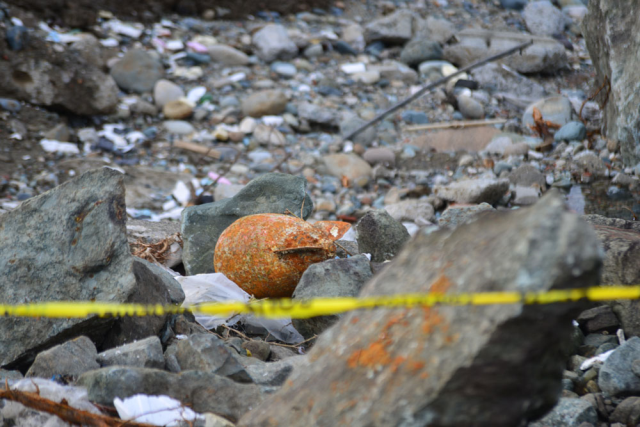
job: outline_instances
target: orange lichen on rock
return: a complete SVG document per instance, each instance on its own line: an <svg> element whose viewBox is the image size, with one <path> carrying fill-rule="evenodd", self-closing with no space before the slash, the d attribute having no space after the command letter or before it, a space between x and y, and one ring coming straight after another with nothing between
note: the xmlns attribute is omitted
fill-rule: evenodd
<svg viewBox="0 0 640 427"><path fill-rule="evenodd" d="M257 214L240 218L228 227L219 238L214 253L214 269L222 273L248 293L258 298L282 298L291 297L303 273L310 265L335 257L336 251L334 241L324 231L295 216L278 214Z"/></svg>
<svg viewBox="0 0 640 427"><path fill-rule="evenodd" d="M437 277L435 281L430 285L429 293L434 294L442 294L446 293L453 284L446 275L442 274Z"/></svg>
<svg viewBox="0 0 640 427"><path fill-rule="evenodd" d="M343 237L346 232L351 228L351 224L343 221L319 221L313 224L313 226L319 229L324 231L328 236L330 238L335 241Z"/></svg>
<svg viewBox="0 0 640 427"><path fill-rule="evenodd" d="M426 334L430 334L434 331L436 327L447 326L443 324L444 320L442 316L438 314L435 308L430 307L426 307L423 309L424 313L424 318L422 326L422 332Z"/></svg>
<svg viewBox="0 0 640 427"><path fill-rule="evenodd" d="M377 340L364 349L354 351L348 359L347 363L350 368L354 368L358 366L371 368L375 368L379 366L385 366L390 364L392 360L386 349L386 343L380 340Z"/></svg>

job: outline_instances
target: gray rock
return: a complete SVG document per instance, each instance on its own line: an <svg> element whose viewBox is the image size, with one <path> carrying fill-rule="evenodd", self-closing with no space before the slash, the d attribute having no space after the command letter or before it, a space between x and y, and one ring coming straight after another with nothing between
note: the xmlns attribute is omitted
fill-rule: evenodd
<svg viewBox="0 0 640 427"><path fill-rule="evenodd" d="M307 102L304 102L297 105L299 119L300 118L306 120L311 123L317 123L330 126L338 126L339 122L338 111L331 109L322 107L318 105Z"/></svg>
<svg viewBox="0 0 640 427"><path fill-rule="evenodd" d="M314 58L320 56L324 53L324 50L322 44L318 43L313 43L308 46L304 51L304 55L308 58Z"/></svg>
<svg viewBox="0 0 640 427"><path fill-rule="evenodd" d="M31 377L50 378L56 375L69 376L76 378L85 372L99 368L100 366L96 360L97 354L96 348L93 342L85 336L80 337L56 346L42 352L37 355L34 362L26 374L26 377Z"/></svg>
<svg viewBox="0 0 640 427"><path fill-rule="evenodd" d="M599 420L596 408L587 401L577 398L562 397L559 401L557 405L546 415L541 419L535 422L529 423L527 427L545 427L552 426L575 427L580 427L584 423L589 423L593 425L597 425Z"/></svg>
<svg viewBox="0 0 640 427"><path fill-rule="evenodd" d="M503 8L508 9L517 10L521 10L528 4L528 0L500 0L500 4Z"/></svg>
<svg viewBox="0 0 640 427"><path fill-rule="evenodd" d="M104 405L112 405L115 397L123 399L137 394L166 395L178 400L195 411L201 413L212 412L225 417L234 422L251 409L259 404L264 398L258 386L251 384L240 384L218 375L201 371L188 371L177 374L155 369L127 367L108 367L84 373L76 383L87 388L89 400Z"/></svg>
<svg viewBox="0 0 640 427"><path fill-rule="evenodd" d="M500 61L520 73L553 73L567 65L567 56L564 46L554 39L545 37L529 36L524 34L474 29L467 29L455 35L459 43L446 46L443 52L444 59L460 66L465 66L523 43L531 40L535 43L519 53L505 58Z"/></svg>
<svg viewBox="0 0 640 427"><path fill-rule="evenodd" d="M587 151L583 151L575 155L571 164L571 169L576 172L580 173L587 172L597 177L604 177L606 173L607 169L602 159L592 152Z"/></svg>
<svg viewBox="0 0 640 427"><path fill-rule="evenodd" d="M637 54L640 43L634 35L638 33L640 24L634 13L630 13L627 6L633 6L633 2L621 3L615 0L591 0L588 5L589 11L583 22L583 31L586 43L596 71L596 78L592 86L597 87L603 84L605 76L609 76L611 88L608 92L608 101L604 110L604 130L607 138L619 142L623 163L628 166L633 166L640 161L640 136L637 131L640 121L640 112L636 106L640 103L640 95L636 89L640 71L640 59ZM605 95L600 95L597 99L601 103Z"/></svg>
<svg viewBox="0 0 640 427"><path fill-rule="evenodd" d="M171 305L180 306L185 299L185 295L179 283L163 268L134 256L132 268L136 282L136 286L134 291L125 302L130 303ZM167 315L163 316L141 317L129 316L118 318L113 327L102 337L102 347L106 349L119 346L159 334L166 322L172 316Z"/></svg>
<svg viewBox="0 0 640 427"><path fill-rule="evenodd" d="M634 425L640 424L640 397L632 396L625 399L617 405L614 411L610 414L609 421L612 423L619 423L623 426Z"/></svg>
<svg viewBox="0 0 640 427"><path fill-rule="evenodd" d="M249 57L245 53L234 48L233 47L221 44L219 44L208 47L208 54L214 62L229 66L238 66L247 65L249 62Z"/></svg>
<svg viewBox="0 0 640 427"><path fill-rule="evenodd" d="M214 191L214 200L219 201L224 199L231 198L238 194L246 185L240 184L229 184L227 185L217 185Z"/></svg>
<svg viewBox="0 0 640 427"><path fill-rule="evenodd" d="M87 63L100 69L104 66L104 62L102 54L102 47L98 39L93 34L87 33L79 33L80 39L73 42L70 46L71 49L77 51Z"/></svg>
<svg viewBox="0 0 640 427"><path fill-rule="evenodd" d="M180 224L176 221L164 221L156 222L143 220L129 219L126 226L128 243L132 249L137 248L137 243L154 244L177 236L180 231ZM182 262L182 246L176 240L170 246L166 253L166 257L162 264L170 268L174 267Z"/></svg>
<svg viewBox="0 0 640 427"><path fill-rule="evenodd" d="M423 38L418 38L412 40L406 44L401 52L400 59L402 62L410 66L416 66L425 61L442 59L443 53L439 42Z"/></svg>
<svg viewBox="0 0 640 427"><path fill-rule="evenodd" d="M302 300L323 297L354 297L358 295L363 285L372 275L369 259L363 255L357 255L346 259L334 259L311 265L303 274L293 294L293 300ZM318 335L338 320L340 316L336 315L315 317L307 319L292 319L293 326L307 339L314 335Z"/></svg>
<svg viewBox="0 0 640 427"><path fill-rule="evenodd" d="M437 224L443 227L455 228L463 224L471 222L478 219L478 214L488 211L496 211L489 203L483 203L473 206L458 206L448 207L442 214Z"/></svg>
<svg viewBox="0 0 640 427"><path fill-rule="evenodd" d="M561 126L570 122L574 118L573 109L570 102L567 98L560 96L551 97L542 99L528 106L522 116L522 124L527 127L534 124L532 115L534 107L539 109L545 121L550 121Z"/></svg>
<svg viewBox="0 0 640 427"><path fill-rule="evenodd" d="M281 386L287 379L290 376L294 369L306 368L310 362L308 357L304 356L294 356L276 362L250 365L246 368L248 373L251 377L253 382L257 385L264 386Z"/></svg>
<svg viewBox="0 0 640 427"><path fill-rule="evenodd" d="M368 44L376 41L380 41L391 44L401 44L408 41L412 38L413 32L414 14L407 10L399 10L393 14L374 20L365 26L365 32L364 37Z"/></svg>
<svg viewBox="0 0 640 427"><path fill-rule="evenodd" d="M192 176L186 173L174 173L161 169L154 169L149 167L139 166L123 166L125 173L124 183L126 191L125 198L126 205L130 208L141 209L162 210L162 206L168 196L170 197L178 182L181 181L185 184L189 183Z"/></svg>
<svg viewBox="0 0 640 427"><path fill-rule="evenodd" d="M339 128L341 135L346 136L366 123L366 121L353 114L346 114L339 123ZM353 137L353 142L361 144L366 147L371 145L377 137L376 127L372 126Z"/></svg>
<svg viewBox="0 0 640 427"><path fill-rule="evenodd" d="M158 336L152 336L139 341L128 344L108 350L97 355L96 359L101 367L111 366L115 365L148 368L164 369L165 365L165 361L163 355L162 345Z"/></svg>
<svg viewBox="0 0 640 427"><path fill-rule="evenodd" d="M250 95L242 101L242 111L243 115L257 118L266 115L278 115L284 112L288 101L286 96L281 90L265 90L263 91L256 92Z"/></svg>
<svg viewBox="0 0 640 427"><path fill-rule="evenodd" d="M80 115L101 115L113 113L118 105L118 88L115 81L98 67L88 62L74 49L65 49L61 52L51 48L51 44L38 36L33 32L29 32L33 37L24 49L6 56L0 63L0 108L12 111L19 110L20 104L14 100L27 102L43 107L63 110ZM0 37L4 40L4 31L1 32Z"/></svg>
<svg viewBox="0 0 640 427"><path fill-rule="evenodd" d="M195 132L195 128L189 122L181 120L167 120L163 122L163 126L169 134L183 135L187 135L191 134Z"/></svg>
<svg viewBox="0 0 640 427"><path fill-rule="evenodd" d="M186 208L182 214L183 260L187 274L190 275L214 272L213 263L213 253L220 234L237 219L244 216L261 213L283 213L287 210L296 213L300 213L304 201L303 218L307 218L313 210L313 203L306 193L307 181L303 178L277 173L268 173L253 180L234 197L212 203Z"/></svg>
<svg viewBox="0 0 640 427"><path fill-rule="evenodd" d="M372 172L371 166L364 160L360 157L351 153L347 154L342 153L332 154L326 156L322 159L329 175L339 178L346 177L351 182L363 187L369 182Z"/></svg>
<svg viewBox="0 0 640 427"><path fill-rule="evenodd" d="M575 141L573 140L581 141L586 138L587 131L585 126L582 122L573 121L567 123L560 128L554 135L554 140L559 142L562 141Z"/></svg>
<svg viewBox="0 0 640 427"><path fill-rule="evenodd" d="M576 319L584 333L606 332L611 333L615 333L619 326L619 321L609 305L604 305L603 306L592 308L581 313L580 316Z"/></svg>
<svg viewBox="0 0 640 427"><path fill-rule="evenodd" d="M563 343L570 341L573 330L571 322L582 304L530 305L513 304L470 308L435 306L428 310L394 310L382 309L349 313L319 338L309 355L314 362L305 370L295 371L283 387L240 421L238 426L261 425L267 422L286 426L329 425L353 425L516 426L538 417L555 405L561 390L561 380L565 365ZM472 224L428 234L419 233L383 272L367 283L360 293L361 297L407 293L424 293L435 287L439 292L540 291L597 285L602 260L594 233L579 216L566 212L563 197L555 192L532 207L506 213L488 215ZM322 389L331 389L331 393L319 394Z"/></svg>
<svg viewBox="0 0 640 427"><path fill-rule="evenodd" d="M19 380L24 378L23 374L19 371L8 370L0 369L0 381L4 384L7 379L8 381L15 380Z"/></svg>
<svg viewBox="0 0 640 427"><path fill-rule="evenodd" d="M384 208L394 220L402 222L407 221L417 222L424 226L427 222L433 222L435 218L435 212L433 207L429 201L420 199L406 199L392 204L386 205Z"/></svg>
<svg viewBox="0 0 640 427"><path fill-rule="evenodd" d="M270 346L267 342L258 340L251 340L243 343L242 348L250 352L252 357L258 359L262 361L266 361L269 357L270 353Z"/></svg>
<svg viewBox="0 0 640 427"><path fill-rule="evenodd" d="M542 36L548 36L563 33L565 25L565 19L561 11L553 5L550 1L544 0L531 2L525 7L522 15L527 27L532 34Z"/></svg>
<svg viewBox="0 0 640 427"><path fill-rule="evenodd" d="M393 151L389 149L384 147L378 148L369 148L364 152L362 156L365 161L372 165L381 164L392 167L395 165L395 155Z"/></svg>
<svg viewBox="0 0 640 427"><path fill-rule="evenodd" d="M443 45L449 41L454 35L456 31L455 26L448 20L440 18L436 18L433 16L428 16L425 20L419 19L415 19L414 39L421 38L432 40Z"/></svg>
<svg viewBox="0 0 640 427"><path fill-rule="evenodd" d="M482 88L496 94L501 94L508 93L522 99L529 100L532 102L545 96L546 92L543 86L524 76L513 69L503 64L490 63L476 69L471 72L474 80L478 82Z"/></svg>
<svg viewBox="0 0 640 427"><path fill-rule="evenodd" d="M356 229L358 246L361 253L367 253L371 254L371 261L376 262L383 262L387 260L391 260L402 248L409 239L409 235L405 227L399 222L395 220L384 210L373 210L366 213L355 225Z"/></svg>
<svg viewBox="0 0 640 427"><path fill-rule="evenodd" d="M459 203L471 203L473 204L485 202L491 204L497 203L505 194L509 188L509 180L505 179L497 179L482 178L484 179L464 180L452 183L446 186L434 186L434 194L442 199Z"/></svg>
<svg viewBox="0 0 640 427"><path fill-rule="evenodd" d="M634 374L632 368L633 362L640 359L640 337L632 337L616 349L605 361L600 370L598 380L598 385L601 390L612 396L636 394L640 391L640 378Z"/></svg>
<svg viewBox="0 0 640 427"><path fill-rule="evenodd" d="M160 79L154 84L153 94L156 107L162 109L167 103L172 101L176 101L185 96L185 93L181 87L174 83L168 80Z"/></svg>
<svg viewBox="0 0 640 427"><path fill-rule="evenodd" d="M461 95L457 97L457 105L459 110L465 118L473 120L478 120L484 118L484 109L481 103L470 97L465 95Z"/></svg>
<svg viewBox="0 0 640 427"><path fill-rule="evenodd" d="M94 300L108 302L126 302L135 292L136 284L133 268L133 260L126 240L123 174L112 169L104 168L90 171L47 192L23 202L18 208L0 216L0 300L8 305L27 301ZM92 316L86 319L38 319L36 328L33 319L0 318L0 366L18 366L32 361L38 352L80 335L98 338L112 325L113 319Z"/></svg>
<svg viewBox="0 0 640 427"><path fill-rule="evenodd" d="M253 35L253 44L255 48L256 55L264 61L271 62L278 59L283 60L293 59L298 53L298 48L294 42L289 38L286 28L278 24L268 24Z"/></svg>
<svg viewBox="0 0 640 427"><path fill-rule="evenodd" d="M509 181L514 185L518 186L529 187L533 186L544 190L546 187L546 178L537 168L528 164L524 164L511 172L508 177Z"/></svg>
<svg viewBox="0 0 640 427"><path fill-rule="evenodd" d="M192 370L205 371L229 378L238 382L251 382L251 378L247 373L244 366L234 356L235 350L232 350L225 345L224 341L212 334L193 334L186 339L180 340L172 346L176 347L171 353L176 359L181 371Z"/></svg>
<svg viewBox="0 0 640 427"><path fill-rule="evenodd" d="M516 185L513 191L513 197L512 202L514 205L521 206L531 205L537 202L540 196L541 192L539 188L524 186Z"/></svg>
<svg viewBox="0 0 640 427"><path fill-rule="evenodd" d="M287 78L291 78L295 76L297 72L295 65L285 62L281 62L277 61L272 63L270 67L272 71L279 75L279 76Z"/></svg>
<svg viewBox="0 0 640 427"><path fill-rule="evenodd" d="M401 81L407 84L415 84L418 80L418 75L416 71L401 62L391 61L385 61L380 65L372 65L367 67L369 71L375 71L379 72L381 78L391 81Z"/></svg>
<svg viewBox="0 0 640 427"><path fill-rule="evenodd" d="M604 264L602 281L604 285L634 285L640 282L640 226L637 222L605 217L597 215L588 215L584 218L592 224L605 252ZM631 336L640 336L640 302L633 300L618 300L610 303L614 312L619 320L626 335Z"/></svg>
<svg viewBox="0 0 640 427"><path fill-rule="evenodd" d="M164 69L160 61L150 54L143 50L139 49L134 49L127 52L111 69L111 75L121 89L130 92L143 93L152 91L156 82L164 76Z"/></svg>
<svg viewBox="0 0 640 427"><path fill-rule="evenodd" d="M60 141L69 141L70 135L69 128L64 123L60 123L43 134L44 138Z"/></svg>

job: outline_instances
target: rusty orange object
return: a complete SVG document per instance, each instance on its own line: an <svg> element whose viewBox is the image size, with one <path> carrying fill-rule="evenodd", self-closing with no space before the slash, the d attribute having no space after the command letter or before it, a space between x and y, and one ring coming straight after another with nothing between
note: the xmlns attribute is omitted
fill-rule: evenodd
<svg viewBox="0 0 640 427"><path fill-rule="evenodd" d="M322 230L326 233L331 240L338 240L351 228L351 224L343 221L319 221L315 223L314 222L313 226Z"/></svg>
<svg viewBox="0 0 640 427"><path fill-rule="evenodd" d="M282 298L291 297L303 273L310 265L335 257L336 249L332 239L324 230L314 227L302 219L290 215L274 214L257 214L240 218L228 227L219 238L214 251L214 267L216 271L222 273L248 293L258 298Z"/></svg>

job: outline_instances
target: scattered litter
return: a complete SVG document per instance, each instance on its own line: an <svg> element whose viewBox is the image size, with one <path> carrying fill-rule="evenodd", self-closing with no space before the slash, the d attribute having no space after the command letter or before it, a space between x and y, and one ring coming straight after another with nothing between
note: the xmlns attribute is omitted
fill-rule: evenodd
<svg viewBox="0 0 640 427"><path fill-rule="evenodd" d="M114 32L118 34L126 36L131 38L138 39L142 35L143 29L137 28L133 26L125 24L118 20L110 20L105 26L110 29Z"/></svg>
<svg viewBox="0 0 640 427"><path fill-rule="evenodd" d="M126 425L126 421L134 420L137 422L146 423L159 426L174 426L184 422L192 422L198 419L204 420L204 416L195 412L177 400L165 395L152 396L143 394L137 394L121 400L118 396L114 400L114 405L120 418L125 421L122 425Z"/></svg>
<svg viewBox="0 0 640 427"><path fill-rule="evenodd" d="M351 63L347 64L344 64L340 66L341 70L345 73L348 74L352 74L366 71L366 67L364 63Z"/></svg>
<svg viewBox="0 0 640 427"><path fill-rule="evenodd" d="M233 184L227 179L223 177L220 177L220 175L214 172L209 172L208 175L208 177L215 181L216 179L218 184L229 185Z"/></svg>
<svg viewBox="0 0 640 427"><path fill-rule="evenodd" d="M191 198L191 192L188 186L182 181L178 181L172 193L175 199L183 206L187 205Z"/></svg>
<svg viewBox="0 0 640 427"><path fill-rule="evenodd" d="M284 123L284 119L280 116L263 116L261 119L263 123L267 125L268 126L279 126L283 124Z"/></svg>
<svg viewBox="0 0 640 427"><path fill-rule="evenodd" d="M200 99L205 95L207 91L206 87L202 86L198 86L193 88L189 91L187 95L187 99L193 104L197 104Z"/></svg>
<svg viewBox="0 0 640 427"><path fill-rule="evenodd" d="M55 140L43 139L39 142L44 151L51 153L57 153L61 154L65 153L74 154L79 154L80 151L76 144L67 142L62 142Z"/></svg>
<svg viewBox="0 0 640 427"><path fill-rule="evenodd" d="M616 350L614 349L613 349L606 352L596 356L588 359L583 362L580 367L581 370L585 371L587 370L597 363L602 363L607 360L607 358Z"/></svg>
<svg viewBox="0 0 640 427"><path fill-rule="evenodd" d="M176 279L181 285L185 294L185 300L182 307L188 307L195 304L209 302L215 302L236 301L247 302L251 299L250 295L240 288L237 284L230 280L223 273L214 273L176 277ZM281 341L292 344L302 342L304 339L291 324L291 319L270 319L258 318L248 315L236 315L225 318L217 316L195 315L195 320L206 329L213 329L223 324L230 326L241 323L265 328L272 336Z"/></svg>

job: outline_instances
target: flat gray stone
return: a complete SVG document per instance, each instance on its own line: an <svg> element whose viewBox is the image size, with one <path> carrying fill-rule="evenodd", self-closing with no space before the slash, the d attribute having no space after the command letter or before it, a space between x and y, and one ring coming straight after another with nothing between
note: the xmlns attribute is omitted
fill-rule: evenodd
<svg viewBox="0 0 640 427"><path fill-rule="evenodd" d="M69 376L76 378L85 372L99 368L100 366L96 360L97 356L96 348L93 342L85 336L80 337L56 346L42 352L37 355L34 362L26 373L26 377L38 377L48 379L56 375Z"/></svg>
<svg viewBox="0 0 640 427"><path fill-rule="evenodd" d="M108 350L97 355L97 361L101 367L111 366L115 365L124 366L164 369L165 365L161 341L156 335L148 338Z"/></svg>
<svg viewBox="0 0 640 427"><path fill-rule="evenodd" d="M509 188L509 180L505 179L493 179L484 178L472 180L472 179L455 182L445 186L434 186L434 194L445 200L461 203L471 203L473 204L485 202L491 204L497 203L505 194Z"/></svg>
<svg viewBox="0 0 640 427"><path fill-rule="evenodd" d="M255 48L256 55L265 62L271 62L277 59L285 60L294 58L298 52L298 48L295 43L291 40L287 32L286 28L278 24L268 24L253 35L253 44Z"/></svg>
<svg viewBox="0 0 640 427"><path fill-rule="evenodd" d="M413 34L413 30L414 14L407 10L400 10L390 15L375 20L366 25L364 34L365 40L369 43L376 41L382 41L391 44L401 44L411 39Z"/></svg>
<svg viewBox="0 0 640 427"><path fill-rule="evenodd" d="M306 193L307 181L303 178L281 173L268 173L253 180L237 194L233 197L212 203L186 208L182 214L183 260L187 274L190 275L214 272L213 257L215 246L219 237L226 228L239 218L244 216L262 213L284 213L288 210L299 215L304 201L303 218L307 218L313 210L313 203Z"/></svg>
<svg viewBox="0 0 640 427"><path fill-rule="evenodd" d="M578 427L585 423L589 423L593 425L598 425L598 415L594 406L587 401L577 398L568 398L564 397L559 400L557 405L546 415L542 419L528 424L528 427L546 427L551 426Z"/></svg>

